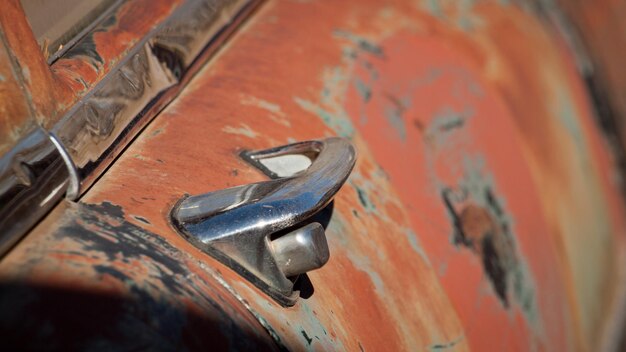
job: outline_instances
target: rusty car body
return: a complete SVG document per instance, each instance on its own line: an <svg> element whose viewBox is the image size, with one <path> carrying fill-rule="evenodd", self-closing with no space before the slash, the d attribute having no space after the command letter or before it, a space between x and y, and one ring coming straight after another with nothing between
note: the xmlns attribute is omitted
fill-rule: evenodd
<svg viewBox="0 0 626 352"><path fill-rule="evenodd" d="M132 0L116 2L67 46L51 49L37 40L20 1L0 2L0 236L0 332L6 345L26 349L93 350L183 350L218 349L391 351L615 350L620 347L626 309L626 227L624 185L626 134L626 73L623 63L626 3L620 1L538 0L499 1L375 0L316 1L276 0ZM331 252L327 265L291 280L273 291L262 270L254 271L259 248L228 256L235 242L229 240L217 256L180 217L181 204L192 197L249 185L276 185L287 178L294 188L305 179L273 176L249 163L251 153L304 141L314 141L311 148L337 142L357 154L325 153L325 160L351 175L327 186L328 173L299 191L313 193L328 186L308 213L284 214L281 230L319 221ZM203 231L225 230L248 215L237 215L220 223L208 222ZM258 248L280 231L266 226ZM301 205L301 199L288 192L283 207ZM213 209L211 216L238 208L233 206Z"/></svg>

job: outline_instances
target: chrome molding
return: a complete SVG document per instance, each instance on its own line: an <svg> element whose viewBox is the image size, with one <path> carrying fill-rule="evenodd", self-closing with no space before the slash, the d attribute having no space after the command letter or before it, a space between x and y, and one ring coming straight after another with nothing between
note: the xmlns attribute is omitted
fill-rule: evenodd
<svg viewBox="0 0 626 352"><path fill-rule="evenodd" d="M154 115L155 105L162 107L167 103L167 99L163 99L165 93L179 84L202 51L245 7L254 2L247 0L188 0L168 19L148 35L91 91L51 129L52 134L57 137L70 157L75 168L75 174L78 179L78 185L69 190L67 196L71 199L77 199L103 172L132 139L150 120Z"/></svg>
<svg viewBox="0 0 626 352"><path fill-rule="evenodd" d="M303 226L304 222L326 207L352 171L356 158L355 150L349 141L343 138L329 138L324 140L304 142L258 152L246 153L244 157L259 167L261 160L296 154L316 156L308 168L292 176L212 192L185 198L175 206L172 212L173 224L188 241L233 269L283 305L293 305L297 296L294 292L294 281L297 275L322 266L328 260L329 254L323 227L315 221ZM272 175L271 170L264 170L267 174Z"/></svg>
<svg viewBox="0 0 626 352"><path fill-rule="evenodd" d="M59 151L46 131L40 128L36 128L0 159L0 254L4 254L8 250L62 198L67 188L69 176L67 167Z"/></svg>
<svg viewBox="0 0 626 352"><path fill-rule="evenodd" d="M66 194L67 198L75 200L97 179L141 129L172 99L195 68L200 57L219 35L257 4L259 0L187 0L166 20L146 36L79 102L48 132L37 126L12 149L0 158L0 255L4 254L23 236ZM96 26L93 31L101 30Z"/></svg>

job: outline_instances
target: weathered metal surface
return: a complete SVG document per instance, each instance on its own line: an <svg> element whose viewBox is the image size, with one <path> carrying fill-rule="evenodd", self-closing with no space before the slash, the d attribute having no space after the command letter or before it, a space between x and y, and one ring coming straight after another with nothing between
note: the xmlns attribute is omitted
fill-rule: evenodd
<svg viewBox="0 0 626 352"><path fill-rule="evenodd" d="M193 194L261 180L261 176L236 156L239 148L258 149L272 146L272 141L237 136L226 139L205 138L205 133L193 123L201 116L214 116L210 121L213 126L230 127L229 119L216 112L206 115L202 111L210 108L211 102L195 105L195 111L184 110L182 116L176 113L163 115L148 130L154 137L137 147L145 153L133 150L135 158L125 159L111 171L117 175L115 183L102 188L98 185L84 197L83 202L94 202L101 198L114 199L124 208L132 209L127 218L138 225L151 228L176 246L191 253L222 272L224 283L230 286L250 305L250 309L265 319L270 328L284 346L296 350L304 347L330 349L342 347L349 350L390 348L405 349L452 344L463 351L465 343L462 330L425 257L421 254L419 245L388 182L366 153L361 153L356 169L359 187L367 187L382 198L366 205L379 207L376 217L369 214L371 209L359 202L359 192L354 185L348 185L337 194L326 233L331 250L331 259L323 269L308 274L314 291L308 299L300 299L294 307L287 309L279 305L222 265L193 248L173 231L167 221L168 209L186 192ZM302 116L300 120L290 119L292 126L298 123L298 133L310 138L328 132L319 121ZM172 189L176 192L151 192L139 185L136 172L141 172L145 178L155 180L144 186L155 189ZM249 118L240 120L244 124L253 122L255 107L248 107ZM167 143L170 151L153 149L158 154L150 154L149 149ZM177 120L183 123L180 128L166 130L165 126ZM285 142L293 131L284 130L283 135L274 137ZM169 165L167 173L150 165ZM140 214L149 224L133 218L134 211ZM184 139L196 141L195 145L180 143ZM200 163L203 167L187 168L191 163ZM198 86L197 93L202 94L206 86ZM182 156L179 148L189 149ZM214 150L209 157L205 150ZM131 178L121 177L118 171ZM122 199L122 192L129 198Z"/></svg>
<svg viewBox="0 0 626 352"><path fill-rule="evenodd" d="M283 35L307 35L301 31L285 31L286 23L272 24L271 18L306 22L302 28L317 28L332 33L332 28L346 19L339 17L321 27L313 24L320 18L331 18L332 6L324 13L291 7L297 3L270 3L260 10L258 19L238 35L210 69L194 80L180 98L155 120L125 154L80 201L88 203L100 203L105 199L127 210L127 219L160 234L174 245L195 255L221 271L225 282L262 318L284 346L294 349L310 348L327 349L437 349L449 346L464 350L467 340L453 307L438 283L436 275L423 253L395 191L360 139L354 138L360 156L353 179L337 195L326 232L331 252L331 259L324 268L309 274L314 292L288 309L282 307L217 262L195 249L171 229L167 217L171 208L184 193L195 194L263 180L262 176L237 156L242 149L258 150L295 141L312 139L335 134L321 120L306 113L294 100L294 96L305 96L318 81L325 62L332 64L341 60L341 51L334 41L329 47L324 39L293 48L298 39L288 42ZM287 54L296 55L284 58L295 64L287 70L275 57ZM140 214L149 224L133 219L133 214ZM312 60L299 60L299 49ZM301 10L305 11L297 19L292 16ZM271 11L287 11L276 17ZM249 55L257 50L260 55Z"/></svg>
<svg viewBox="0 0 626 352"><path fill-rule="evenodd" d="M20 81L20 90L27 97L32 117L40 122L55 117L57 105L57 100L62 99L67 92L64 86L57 84L54 76L50 70L36 41L21 7L20 0L9 0L0 2L0 28L4 41L13 61L15 78Z"/></svg>
<svg viewBox="0 0 626 352"><path fill-rule="evenodd" d="M594 121L582 80L577 74L569 48L550 23L540 22L535 15L510 5L484 4L466 7L451 3L440 7L429 5L423 7L436 17L436 21L421 21L422 31L429 34L414 37L414 55L406 54L400 62L373 58L357 59L356 82L366 82L374 71L381 79L363 87L350 87L347 112L376 152L377 158L396 184L407 191L399 193L419 223L441 218L441 209L423 216L429 202L424 201L425 190L439 189L452 217L454 241L480 256L487 275L504 306L510 302L503 299L507 280L511 295L521 298L518 303L535 335L555 336L556 318L572 322L574 330L568 336L576 346L590 348L600 341L602 331L613 309L623 250L624 214L616 168ZM434 262L447 268L441 278L444 287L458 288L460 280L470 275L464 266L455 278L454 268L446 258L446 251L437 252L426 239L423 244ZM497 257L486 258L476 243L510 230L515 244L492 240ZM380 39L370 33L375 44L392 51L412 40L409 35L395 42L390 38ZM492 329L506 335L505 323L480 314L480 325L494 324ZM541 325L532 324L534 314L524 301L533 290ZM459 301L457 308L462 320L474 314L470 301ZM562 317L554 308L568 296L570 303L568 316ZM369 100L361 103L360 91L368 91ZM479 332L473 340L486 342L484 332ZM493 217L500 223L501 230L494 232ZM489 268L486 259L502 269ZM505 284L492 279L499 276L506 279ZM561 277L561 284L548 277ZM479 233L478 239L467 232ZM404 68L410 64L414 73ZM517 343L529 340L524 336Z"/></svg>
<svg viewBox="0 0 626 352"><path fill-rule="evenodd" d="M503 160L493 163L491 168L497 185L513 180L515 189L524 190L524 196L529 197L530 189L536 188L539 198L540 212L547 224L547 232L533 241L535 245L546 242L548 236L554 241L568 289L572 316L577 333L573 334L578 346L590 348L600 343L603 331L612 314L618 314L613 301L623 274L624 235L626 230L619 175L599 128L595 121L583 80L577 74L573 54L558 31L550 23L540 22L534 14L513 8L492 5L475 7L467 12L467 17L476 19L466 38L466 45L455 45L455 52L475 60L478 71L506 102L517 137L508 143L519 145L534 186L519 187L524 173L496 175L516 170ZM518 239L534 232L523 229L524 210L514 210L510 214L519 226ZM493 131L497 120L507 119L502 114L489 118L483 115L474 120L483 120L487 131ZM495 152L485 148L487 158L495 158L509 148L504 140ZM523 196L505 194L507 206ZM529 245L530 253L535 257L538 250ZM449 41L444 32L438 39ZM484 143L478 137L473 145ZM547 285L541 280L537 286Z"/></svg>
<svg viewBox="0 0 626 352"><path fill-rule="evenodd" d="M220 39L221 33L229 32L253 1L241 0L224 1L217 3L213 0L188 0L153 31L140 39L126 55L114 68L110 68L106 78L96 86L61 119L51 130L61 143L72 161L73 177L67 196L74 201L94 182L135 136L184 84L194 70L193 63L200 59L205 48L212 48L211 42ZM95 28L95 34L101 29Z"/></svg>
<svg viewBox="0 0 626 352"><path fill-rule="evenodd" d="M228 292L214 278L214 270L156 235L124 220L122 209L112 204L89 205L75 204L65 201L13 251L0 264L0 333L5 347L32 350L161 350L167 351L204 350L209 346L218 350L273 350L277 347L256 319Z"/></svg>
<svg viewBox="0 0 626 352"><path fill-rule="evenodd" d="M613 319L615 303L623 283L625 222L619 175L612 156L596 122L589 95L575 65L572 50L549 18L520 5L498 1L472 2L440 1L362 1L330 2L269 1L217 59L199 73L177 100L160 115L85 196L69 218L92 216L82 223L98 233L117 231L93 219L115 209L114 219L133 228L132 235L149 233L156 252L168 247L192 263L203 263L208 289L229 292L224 301L241 310L234 297L253 314L280 346L294 349L431 350L455 349L494 350L595 350ZM239 152L339 134L353 139L360 156L353 175L326 214L331 259L325 267L308 275L311 285L293 308L283 308L224 266L190 245L173 230L168 219L171 208L184 194L198 194L265 179L239 158ZM107 285L91 263L79 269L67 265L78 240L60 230L50 243L43 226L0 265L5 275L30 262L29 273L48 273L50 247L56 249L66 276L86 270L81 285ZM152 279L148 271L108 257L133 283ZM98 252L97 256L137 245L121 242ZM41 282L55 282L56 276L41 275ZM128 286L118 292L133 292Z"/></svg>
<svg viewBox="0 0 626 352"><path fill-rule="evenodd" d="M18 141L35 127L36 121L28 92L24 88L24 78L19 66L15 61L11 48L5 34L0 31L0 155L4 154L18 143ZM2 26L2 22L5 11L5 7L11 7L11 2L0 4L0 29Z"/></svg>
<svg viewBox="0 0 626 352"><path fill-rule="evenodd" d="M583 69L604 127L611 135L615 136L617 146L626 151L626 122L623 117L626 116L626 69L623 64L623 59L626 54L626 46L622 44L626 41L626 21L623 20L626 13L626 2L611 0L595 1L591 2L576 0L555 0L546 2L561 11L569 24L571 34L575 37L577 44L584 53L587 62Z"/></svg>
<svg viewBox="0 0 626 352"><path fill-rule="evenodd" d="M11 13L18 16L14 21L17 25L14 31L6 28L2 40L4 51L4 71L10 71L3 87L16 90L7 94L4 111L8 116L5 146L11 147L0 160L0 253L1 256L55 205L64 194L73 201L95 180L127 144L170 99L190 76L202 56L216 49L211 43L223 39L251 8L255 1L239 0L216 2L212 0L187 0L165 21L157 23L157 28L139 39L117 64L110 68L105 79L97 85L48 132L34 126L30 130L19 132L30 125L36 125L35 116L42 113L41 104L37 99L38 89L53 90L40 83L31 83L28 73L33 62L37 67L37 51L32 60L23 58L28 52L28 34L23 47L9 48L16 45L16 38L25 31L19 3L9 2L3 5ZM113 15L103 17L108 26L117 18ZM5 27L9 24L4 12L0 24ZM89 35L100 32L103 28L96 28ZM70 54L79 49L71 47ZM22 103L22 112L16 109ZM84 45L84 38L77 46ZM55 98L52 92L47 98ZM52 104L42 104L50 108ZM50 72L46 66L43 71Z"/></svg>

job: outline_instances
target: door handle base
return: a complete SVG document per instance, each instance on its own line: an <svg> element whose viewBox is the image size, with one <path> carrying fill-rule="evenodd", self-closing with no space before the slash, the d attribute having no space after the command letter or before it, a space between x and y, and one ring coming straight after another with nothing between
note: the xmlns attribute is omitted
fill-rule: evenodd
<svg viewBox="0 0 626 352"><path fill-rule="evenodd" d="M182 199L172 210L172 222L185 239L238 273L284 306L294 305L298 295L294 290L294 283L299 275L322 266L329 260L329 251L323 226L313 221L303 226L305 221L327 206L348 177L354 166L356 158L355 149L347 139L334 137L325 139L297 143L261 151L243 153L243 158L270 176L271 180L215 191ZM296 155L314 158L305 170L290 170L290 166L276 159ZM271 170L272 165L278 165L276 171ZM297 160L297 158L287 158L284 160Z"/></svg>

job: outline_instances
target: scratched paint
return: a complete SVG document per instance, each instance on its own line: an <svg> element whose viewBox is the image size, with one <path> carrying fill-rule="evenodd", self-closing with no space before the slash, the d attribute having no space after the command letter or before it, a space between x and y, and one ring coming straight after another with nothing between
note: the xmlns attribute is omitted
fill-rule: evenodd
<svg viewBox="0 0 626 352"><path fill-rule="evenodd" d="M508 294L514 295L522 312L528 320L529 329L534 332L536 338L540 340L544 339L544 334L535 301L534 285L524 264L521 264L511 257L517 256L509 246L508 253L503 253L512 264L499 264L489 266L490 258L483 259L486 281L490 279L495 288L496 296L500 296L504 306L508 308ZM392 118L387 117L387 122L397 134L389 133L383 135L389 136L388 140L404 140L404 121L401 116L406 107L410 107L412 95L421 87L433 82L446 73L459 76L460 81L453 81L453 95L458 99L468 95L480 97L484 95L483 89L473 81L470 73L452 65L444 66L443 68L425 77L420 76L417 80L408 83L408 92L399 91L391 93L385 90L381 92L382 99L386 99L383 111L389 111L388 105L390 100L395 108ZM448 135L450 130L461 128L474 113L472 106L465 106L458 113L448 107L439 110L434 117L434 123L430 124L424 133L436 143L441 146L445 144L444 136ZM350 78L348 72L356 67L372 67L371 62L376 58L370 58L370 64L359 65L348 61L345 66L326 68L324 72L332 72L332 75L324 74L324 85L319 103L344 101L348 87L346 83ZM341 125L329 119L318 111L313 111L340 134L353 128L345 128ZM370 99L374 100L375 89L368 87L370 94L367 99L363 99L363 87L354 86L364 105L370 103ZM369 202L362 189L356 188L360 201L368 209ZM359 105L358 109L359 122L364 125L362 117L363 107ZM349 42L353 45L361 46L361 42L350 38ZM507 285L515 288L513 293L507 293ZM498 279L494 278L494 271L500 271ZM508 314L504 313L503 318L508 320ZM353 113L351 118L356 119L357 114ZM564 308L562 306L556 309L562 312ZM353 55L349 57L355 60L358 56ZM401 97L402 101L394 96L393 93ZM384 113L373 116L390 115ZM436 185L441 188L441 180ZM375 127L380 134L381 128ZM395 80L394 85L401 85ZM375 53L382 52L382 48ZM464 85L459 88L458 83ZM360 80L365 77L356 77ZM531 344L543 342L531 342ZM340 107L336 110L342 111Z"/></svg>
<svg viewBox="0 0 626 352"><path fill-rule="evenodd" d="M80 349L99 350L122 349L197 350L209 345L223 349L243 349L258 348L272 350L275 346L255 319L214 280L212 272L161 238L126 221L121 207L108 203L98 205L64 204L54 211L50 218L0 264L0 275L2 279L0 325L7 346L20 346L27 349Z"/></svg>
<svg viewBox="0 0 626 352"><path fill-rule="evenodd" d="M359 162L355 176L337 198L327 230L333 257L324 269L308 274L314 294L300 300L295 307L288 309L279 306L231 271L207 256L197 253L201 258L219 269L225 282L237 292L255 316L263 317L263 324L269 327L281 344L291 349L297 349L368 348L424 346L450 341L463 334L454 312L442 315L427 308L434 304L444 311L450 306L420 248L417 238L412 239L406 216L384 172L367 157L366 147L361 145ZM257 181L263 177L238 157L237 150L271 147L270 142L258 138L237 140L233 138L203 138L204 131L196 126L199 120L218 131L232 122L222 114L212 112L210 102L189 105L181 100L169 108L151 124L145 138L141 138L128 155L141 154L143 159L124 157L82 201L91 203L102 197L113 199L130 213L136 214L138 204L132 200L148 194L161 208L153 206L142 209L142 216L151 222L150 231L156 231L180 246L193 248L169 227L167 216L169 206L184 193L194 194L239 184ZM277 102L290 120L292 129L268 128L270 124L281 126L265 116L245 113L247 108L253 111L259 107L240 103L238 110L242 123L272 135L275 139L285 141L295 134L300 140L324 135L330 131L320 119L313 119L302 113L301 107L290 99L276 95L259 99ZM222 78L208 67L181 98L202 103L197 97ZM161 174L161 167L145 169L157 153L169 170L156 189L135 178L138 166L148 172L144 177L153 178L152 173ZM193 170L182 166L191 161L211 166L199 169L193 177L184 174ZM387 329L371 324L345 324L355 318L365 322L375 318ZM233 169L239 170L234 181L216 176ZM166 128L181 119L188 119L183 128ZM130 221L141 227L149 225L130 217ZM224 98L232 97L227 88L222 86ZM180 193L164 193L162 189L178 189ZM249 89L244 85L235 89L245 93ZM406 280L420 283L407 288ZM162 129L161 133L153 137L152 129ZM364 300L369 302L367 310L359 304ZM356 222L353 210L363 215ZM397 280L398 273L408 276L405 280ZM458 349L466 349L465 341L460 341ZM118 185L134 183L130 189ZM184 145L186 153L177 152ZM203 184L196 183L197 179L206 180ZM416 335L413 326L420 326ZM392 292L403 292L400 297ZM399 248L412 248L404 252ZM145 209L153 209L149 215Z"/></svg>
<svg viewBox="0 0 626 352"><path fill-rule="evenodd" d="M245 308L280 347L297 350L376 350L387 349L434 350L561 350L579 348L586 351L601 342L617 289L618 259L623 258L624 208L615 179L616 166L595 122L589 99L574 65L570 49L550 23L539 19L533 9L502 1L390 2L363 1L355 2L268 2L229 44L226 51L205 68L81 200L94 211L108 201L122 208L117 220L157 239L159 249L165 242L212 274L211 285L227 291L228 305ZM294 308L283 309L236 274L187 243L169 226L169 209L180 197L262 180L263 176L238 158L241 149L263 149L286 143L332 135L351 137L360 155L353 175L336 198L327 228L332 258L324 268L307 274L310 284L301 286L301 298ZM134 286L115 271L88 268L130 292ZM231 134L243 125L258 134L256 138ZM45 248L42 238L32 237L32 247ZM446 189L457 195L445 201ZM141 283L144 276L138 275L132 279Z"/></svg>
<svg viewBox="0 0 626 352"><path fill-rule="evenodd" d="M228 126L222 127L222 131L229 134L240 135L250 138L256 138L258 134L258 133L253 130L249 126L245 124L242 124L238 127Z"/></svg>
<svg viewBox="0 0 626 352"><path fill-rule="evenodd" d="M513 233L496 235L500 240L482 242L490 253L487 257L482 250L469 250L479 258L465 257L451 235L455 231L443 201L431 211L428 205L448 186L464 188L466 192L484 200L480 181L489 180L484 173L466 181L465 163L478 157L493 158L489 149L477 150L474 145L494 138L493 133L480 133L473 126L489 120L489 129L502 131L511 130L511 121L507 127L495 126L493 120L498 115L501 125L507 113L502 101L486 103L496 97L494 92L476 77L471 66L458 61L458 57L451 49L439 47L428 35L407 36L379 42L386 53L397 52L396 61L388 54L387 62L368 55L354 58L356 62L342 67L357 77L364 78L370 75L359 61L368 62L378 73L379 79L370 86L371 96L368 102L362 100L358 91L344 93L347 97L348 113L373 148L377 158L390 175L391 181L405 189L400 195L412 214L413 225L423 237L421 242L433 265L442 269L440 278L466 326L473 326L467 337L476 349L497 349L511 343L527 348L566 343L561 328L555 328L555 319L567 327L567 306L557 300L554 291L566 292L565 283L559 276L556 248L551 245L541 245L540 253L535 250L539 243L535 243L532 250L524 253L523 248L530 243L527 239L522 240L522 253L519 252L516 236L528 237L536 234L519 228L533 226L546 236L549 232L541 221L533 218L524 220L515 217L515 221L504 220L498 227L514 228ZM384 116L391 95L404 102L402 122L409 132L405 142L393 133L396 129ZM537 285L534 276L538 272L545 276L545 268L538 261L550 261L553 268L549 276L557 280L551 287ZM517 155L513 166L516 170L524 164L521 151L508 151L492 165L510 165L512 156ZM478 337L502 328L501 340L485 339ZM476 285L477 295L468 300L468 292L460 288L460 280L465 288ZM519 335L506 334L508 324L518 325ZM392 68L408 66L411 61L415 74ZM429 52L433 62L422 56L411 57L411 53ZM364 125L357 116L364 113L369 117ZM527 172L526 181L530 190L534 187ZM401 155L396 158L389 154L389 147ZM510 190L497 187L499 193L509 194ZM524 214L517 205L512 214ZM487 300L482 291L491 295L496 300ZM537 202L536 195L529 199L529 203ZM480 324L471 320L480 315ZM524 199L516 193L515 202ZM411 51L401 49L406 47L410 43ZM469 306L472 300L481 304ZM487 325L491 318L495 325ZM534 253L529 259L525 253ZM515 302L515 307L511 308L510 301ZM498 306L501 312L493 314ZM443 228L451 229L441 234ZM530 221L536 224L522 225ZM521 318L510 319L518 314Z"/></svg>
<svg viewBox="0 0 626 352"><path fill-rule="evenodd" d="M21 137L25 136L36 122L35 118L32 114L30 98L19 88L22 84L22 78L16 75L16 70L11 60L11 55L6 46L2 37L0 37L0 76L2 79L0 83L0 155L5 153L11 148L18 143Z"/></svg>
<svg viewBox="0 0 626 352"><path fill-rule="evenodd" d="M2 49L10 53L13 66L12 72L5 77L11 77L15 75L15 79L19 82L19 88L11 87L11 81L1 83L0 91L7 92L20 92L26 95L28 99L30 117L36 119L38 123L56 118L57 112L57 100L61 100L66 90L64 86L58 85L43 56L21 6L20 1L12 0L0 3L0 25ZM16 104L17 97L9 97L2 95L2 104ZM13 115L14 120L22 117L19 115Z"/></svg>
<svg viewBox="0 0 626 352"><path fill-rule="evenodd" d="M616 254L600 255L599 253L618 253L624 250L606 247L624 230L619 214L623 208L621 201L611 199L618 195L618 188L611 177L615 166L607 162L607 149L602 148L597 127L593 126L587 103L580 80L573 79L571 60L558 45L560 38L548 39L550 29L513 6L484 6L473 8L473 16L483 16L474 28L463 28L463 31L473 31L469 40L463 43L460 39L463 35L449 29L441 29L436 23L423 32L425 37L433 37L442 42L448 41L457 45L462 51L466 49L468 65L480 68L479 75L484 74L489 83L471 84L467 84L467 74L461 74L459 63L445 66L441 55L433 53L433 47L415 46L414 52L426 52L435 58L427 74L416 74L412 82L407 82L405 87L399 89L401 93L414 96L422 104L440 106L433 116L434 122L427 122L429 112L419 108L404 113L405 124L412 124L422 136L413 138L424 139L430 150L425 154L426 172L434 187L442 187L442 167L454 173L459 173L464 156L458 151L479 143L481 138L493 138L488 134L472 132L460 136L454 131L470 128L476 119L493 121L507 119L512 122L517 132L511 131L510 136L521 136L521 151L516 151L518 164L524 164L526 159L532 165L537 165L537 158L544 158L549 155L569 156L569 167L579 171L570 171L593 185L592 189L576 181L568 186L571 191L560 191L560 194L577 194L577 200L558 198L546 189L564 188L563 180L572 179L569 173L556 172L554 165L563 164L563 160L557 162L543 163L542 172L534 167L530 168L531 173L523 172L530 181L528 190L538 186L539 192L534 201L536 209L542 206L546 219L540 231L546 234L557 233L552 244L551 254L543 254L556 259L562 251L559 247L565 245L567 254L551 264L555 266L563 265L572 270L571 276L563 276L560 290L571 299L570 308L583 337L571 337L573 342L581 346L600 338L595 326L599 312L609 308L601 308L602 302L590 297L607 291L598 287L613 284L606 278L616 265L611 257ZM381 100L388 91L402 85L402 80L397 76L389 77L391 64L387 65L373 58L364 56L352 67L347 66L346 70L355 70L357 78L364 79L370 75L359 67L366 66L359 61L368 62L377 69L382 81L385 77L380 68L386 69L388 84L376 83L368 87L371 93L368 103L370 109L364 111L364 104L356 103L348 113L362 133L372 130L367 140L370 145L381 145L378 159L390 174L393 182L403 184L405 189L414 187L415 181L408 180L406 174L416 175L407 164L407 159L419 164L419 159L410 159L403 155L395 172L390 165L389 148L394 142L379 133L393 127L381 122L372 121L374 117L383 116L384 107L371 108L376 102L378 92ZM534 37L530 39L526 31L524 41L528 43L528 52L537 53L537 63L527 66L529 70L521 75L512 71L524 72L524 63L517 63L513 56L506 43L517 43L504 29L512 18L519 22L526 22L518 28L533 28ZM506 100L501 106L510 105L509 111L516 111L512 116L503 111L489 119L482 110L457 104L473 95L478 99L485 100L484 93L488 96L503 94ZM556 102L546 102L541 112L521 113L527 109L537 108L537 104L528 105L528 87L512 89L512 82L527 82L534 77L540 82L532 87L533 94L543 91L551 92L547 95L555 98ZM565 132L572 140L574 147L586 149L582 153L568 148L566 141L555 148L555 142L545 141L542 147L537 147L538 135L554 135L553 141L561 140L560 132ZM510 163L497 157L503 151L504 142L498 147L500 151L485 149L481 154L501 161L491 163L501 169ZM598 253L594 274L590 271L588 259L576 258L574 253ZM449 76L453 71L457 71L452 89L444 93L441 81L451 78L441 77L442 72ZM592 216L581 209L576 210L573 204L595 204ZM443 112L464 115L469 118L450 117L446 122L439 114ZM561 127L538 128L538 116L542 116L543 124L553 126L560 123ZM544 55L551 50L555 53L550 55L554 63L549 69ZM599 230L599 236L582 240L583 232L589 233ZM531 249L532 258L527 258L532 273L532 262L537 260L538 254ZM443 272L449 275L450 265L445 261L436 265L446 268ZM393 49L379 41L385 53L391 53ZM444 255L434 255L425 243L429 256L442 259ZM426 83L430 85L430 89L420 89L416 94L414 90ZM436 102L438 94L446 98L444 104ZM549 50L547 44L552 40L557 43L556 50L554 44ZM528 116L537 117L531 127ZM417 207L414 200L407 199L406 203ZM607 201L615 206L612 211L607 208ZM552 209L562 209L556 218ZM541 45L541 50L529 49L534 45ZM523 214L521 210L513 210L512 215ZM551 178L556 184L550 185L546 178ZM494 84L496 89L487 88L486 84ZM552 275L558 275L560 269L555 268ZM486 51L482 57L476 54L482 50ZM522 221L519 215L514 217L518 223ZM359 92L355 93L354 101L358 101ZM529 67L540 68L539 74L535 71ZM558 148L563 150L557 154L552 151ZM565 290L571 285L574 281L575 288ZM544 339L543 333L539 332L539 340ZM586 229L586 226L594 226L596 230ZM407 67L396 61L395 66ZM513 137L511 144L520 140ZM518 231L517 236L528 236ZM542 283L535 286L541 291ZM554 316L547 318L554 323ZM369 117L356 119L365 114ZM418 93L427 98L416 97ZM399 146L393 150L404 150ZM507 200L511 201L512 197L507 195ZM406 75L406 71L396 70ZM516 77L510 81L506 77ZM554 91L561 92L556 97ZM489 128L496 130L495 124ZM519 179L519 174L511 177ZM411 192L401 192L402 196ZM443 156L444 152L452 155ZM581 163L589 166L580 167ZM452 108L450 102L457 106ZM415 60L423 59L417 56ZM419 104L413 101L413 106ZM542 266L536 266L535 271Z"/></svg>
<svg viewBox="0 0 626 352"><path fill-rule="evenodd" d="M329 62L314 69L281 69L279 63L260 53L246 67L256 67L255 74L242 72L236 79L226 79L241 67L240 60L248 60L249 46L259 42L252 33L277 30L274 23L260 21L257 28L237 38L216 62L202 70L183 94L156 119L139 139L83 199L86 203L98 203L106 198L123 207L128 214L139 214L150 221L150 231L158 233L221 272L223 279L246 303L255 316L260 317L284 347L291 349L402 349L421 348L458 341L454 347L464 351L467 347L465 333L422 248L418 232L413 230L397 194L384 171L374 162L366 146L354 132L354 128L336 91L345 91L352 81L343 77L343 71L323 68L337 59L333 49L320 56ZM170 206L184 193L195 194L261 180L265 177L238 158L238 151L267 148L288 142L292 138L303 140L337 134L335 130L353 138L359 151L359 159L354 175L335 200L327 230L332 255L328 264L322 269L308 274L313 293L302 286L302 297L292 309L282 308L223 265L196 250L171 229L167 218ZM226 126L232 127L245 124L265 138L235 138L222 130ZM288 13L308 4L282 3L277 8L269 5L264 9ZM271 113L282 112L291 127L287 127L259 110ZM166 175L156 187L143 181L163 174L166 168ZM329 79L329 84L312 90L308 85L318 83L320 75ZM271 51L281 52L290 46L276 37L278 46L272 45ZM319 29L336 37L334 25ZM143 196L155 199L142 205L134 202ZM127 220L141 227L149 226L129 216ZM208 91L216 91L211 100L201 99ZM294 63L307 66L312 62L292 59ZM164 161L160 166L152 162L157 156ZM143 154L143 160L125 155ZM302 84L302 75L306 73L308 84ZM304 20L315 22L315 17L304 16ZM319 10L333 11L317 3ZM205 166L201 168L184 167L190 164ZM152 138L152 131L158 129L162 131ZM239 170L235 176L230 176L233 169ZM317 27L301 24L305 29ZM265 89L257 90L261 82Z"/></svg>

